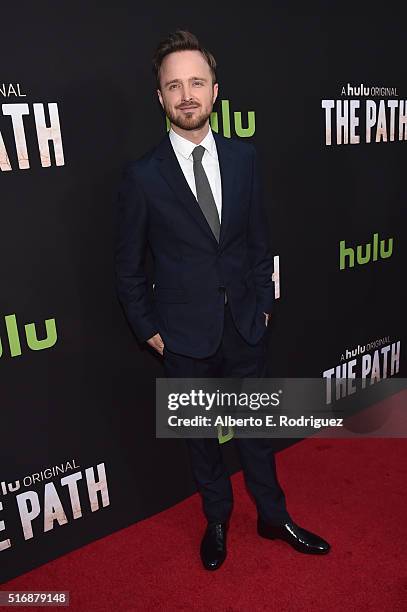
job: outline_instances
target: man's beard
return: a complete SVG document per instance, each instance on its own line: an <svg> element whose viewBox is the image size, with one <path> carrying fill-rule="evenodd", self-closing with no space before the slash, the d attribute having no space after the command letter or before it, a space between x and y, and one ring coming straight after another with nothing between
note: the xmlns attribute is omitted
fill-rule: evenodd
<svg viewBox="0 0 407 612"><path fill-rule="evenodd" d="M212 111L212 107L208 112L204 113L196 114L196 108L194 114L185 113L179 108L179 114L175 114L169 109L165 108L166 113L171 123L183 130L196 130L202 128L206 123Z"/></svg>

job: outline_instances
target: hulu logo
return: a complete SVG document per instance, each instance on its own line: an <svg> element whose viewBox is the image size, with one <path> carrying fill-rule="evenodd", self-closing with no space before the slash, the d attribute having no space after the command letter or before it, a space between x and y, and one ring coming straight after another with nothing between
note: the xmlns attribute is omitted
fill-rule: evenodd
<svg viewBox="0 0 407 612"><path fill-rule="evenodd" d="M57 335L55 319L45 319L46 337L47 338L39 340L37 336L36 325L35 323L24 324L25 337L28 348L35 351L42 350L52 347L57 342ZM4 317L6 328L8 344L11 357L15 357L21 355L22 351L19 328L18 328L16 316L15 314L11 314ZM3 345L0 337L0 358L3 354Z"/></svg>
<svg viewBox="0 0 407 612"><path fill-rule="evenodd" d="M384 259L388 258L392 255L393 249L393 238L389 238L386 240L380 240L380 246L379 243L379 234L376 232L373 236L373 241L363 245L358 245L356 248L356 264L363 265L371 261L377 261L379 258ZM347 267L351 268L355 266L355 249L351 247L346 247L345 240L341 240L340 243L340 251L339 255L340 263L339 267L342 270Z"/></svg>
<svg viewBox="0 0 407 612"><path fill-rule="evenodd" d="M248 111L247 116L246 127L243 127L242 117L242 113L238 111L233 111L233 126L235 134L239 137L246 138L253 136L255 132L255 111ZM221 110L222 130L224 136L230 138L232 131L230 105L229 100L221 100ZM210 116L210 124L213 131L219 134L219 117L218 112L212 112ZM166 122L167 132L170 128L170 122L167 116L166 118Z"/></svg>

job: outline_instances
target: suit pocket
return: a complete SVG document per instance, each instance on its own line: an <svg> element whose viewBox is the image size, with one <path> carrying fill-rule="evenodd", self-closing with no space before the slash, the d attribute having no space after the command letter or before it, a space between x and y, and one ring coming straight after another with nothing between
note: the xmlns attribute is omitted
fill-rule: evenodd
<svg viewBox="0 0 407 612"><path fill-rule="evenodd" d="M154 298L156 301L168 303L186 303L190 300L188 294L185 289L177 288L173 288L155 287L153 291Z"/></svg>

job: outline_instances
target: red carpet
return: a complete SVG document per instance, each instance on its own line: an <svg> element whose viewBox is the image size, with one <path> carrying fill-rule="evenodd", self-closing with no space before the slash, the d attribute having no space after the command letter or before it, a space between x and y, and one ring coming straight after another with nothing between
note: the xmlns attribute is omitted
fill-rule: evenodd
<svg viewBox="0 0 407 612"><path fill-rule="evenodd" d="M294 519L303 526L318 533L330 541L333 550L327 556L317 557L297 553L283 542L272 542L257 537L255 529L255 507L246 493L240 473L234 476L235 506L229 534L228 559L219 571L211 573L201 569L198 549L204 526L199 499L197 494L169 510L95 542L2 585L2 590L46 589L70 591L71 611L146 611L150 610L245 611L364 611L407 611L407 534L406 525L407 441L403 439L344 440L308 439L280 453L277 457L280 480L286 491L289 509Z"/></svg>

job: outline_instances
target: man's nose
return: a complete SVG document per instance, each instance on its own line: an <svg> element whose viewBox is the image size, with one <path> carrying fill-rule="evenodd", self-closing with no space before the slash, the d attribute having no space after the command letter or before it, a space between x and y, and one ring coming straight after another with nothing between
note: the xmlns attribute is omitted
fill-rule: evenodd
<svg viewBox="0 0 407 612"><path fill-rule="evenodd" d="M191 90L189 85L188 84L184 84L182 87L182 99L183 101L187 101L192 98L191 94Z"/></svg>

